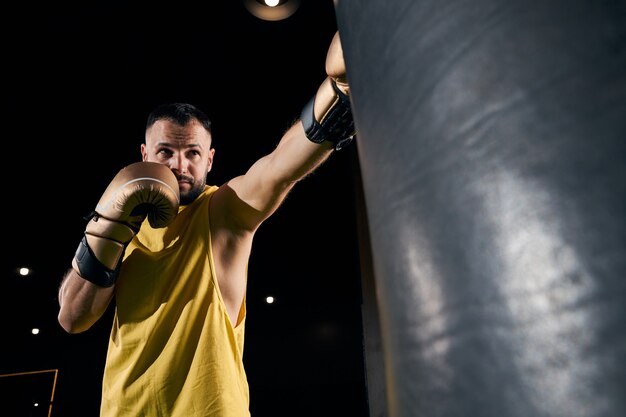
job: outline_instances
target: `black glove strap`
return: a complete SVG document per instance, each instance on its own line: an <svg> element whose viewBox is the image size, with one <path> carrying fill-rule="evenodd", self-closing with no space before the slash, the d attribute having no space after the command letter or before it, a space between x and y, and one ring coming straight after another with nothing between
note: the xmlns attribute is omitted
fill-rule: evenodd
<svg viewBox="0 0 626 417"><path fill-rule="evenodd" d="M75 254L76 263L78 266L79 271L78 272L81 277L101 287L111 287L116 281L119 274L121 264L121 260L115 270L110 270L98 260L89 247L85 236L83 236Z"/></svg>
<svg viewBox="0 0 626 417"><path fill-rule="evenodd" d="M342 92L337 86L333 79L331 83L339 98L339 102L332 106L328 114L321 124L315 119L314 112L314 106L315 96L311 99L303 109L301 115L301 119L307 138L313 142L318 144L326 141L333 143L335 149L338 150L348 145L354 139L354 124L349 97Z"/></svg>

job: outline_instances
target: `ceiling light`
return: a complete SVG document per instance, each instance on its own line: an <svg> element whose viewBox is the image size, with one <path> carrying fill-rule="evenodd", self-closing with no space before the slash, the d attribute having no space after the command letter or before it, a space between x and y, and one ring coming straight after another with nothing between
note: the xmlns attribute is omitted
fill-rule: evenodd
<svg viewBox="0 0 626 417"><path fill-rule="evenodd" d="M263 20L272 21L276 21L285 19L291 16L297 9L299 5L299 0L242 0L247 10L254 16Z"/></svg>

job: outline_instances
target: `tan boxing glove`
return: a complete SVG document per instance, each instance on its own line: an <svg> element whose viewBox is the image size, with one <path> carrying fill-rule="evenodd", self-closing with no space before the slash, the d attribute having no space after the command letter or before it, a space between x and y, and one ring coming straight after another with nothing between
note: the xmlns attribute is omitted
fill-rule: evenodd
<svg viewBox="0 0 626 417"><path fill-rule="evenodd" d="M138 231L146 216L152 227L158 228L167 226L177 215L179 204L179 189L177 179L171 170L165 165L152 162L137 162L124 168L116 175L103 194L89 220L84 236L79 245L71 265L81 277L97 285L104 287L111 287L116 281L126 247Z"/></svg>
<svg viewBox="0 0 626 417"><path fill-rule="evenodd" d="M321 85L315 95L302 111L301 118L306 135L312 142L319 143L330 140L334 145L335 149L341 149L351 142L355 135L355 130L349 95L350 91L346 76L346 70L340 38L338 31L333 38L326 57L326 72L328 76Z"/></svg>

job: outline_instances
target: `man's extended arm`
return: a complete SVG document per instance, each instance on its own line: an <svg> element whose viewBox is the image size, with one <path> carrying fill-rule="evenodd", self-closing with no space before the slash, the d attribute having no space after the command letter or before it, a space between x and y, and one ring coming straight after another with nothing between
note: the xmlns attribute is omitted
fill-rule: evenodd
<svg viewBox="0 0 626 417"><path fill-rule="evenodd" d="M222 213L235 214L234 218L241 223L230 225L235 229L252 231L276 210L295 183L305 177L325 161L333 151L349 143L354 135L354 128L349 99L349 87L346 80L346 72L342 49L338 33L336 33L329 48L326 61L327 78L321 85L310 103L304 107L300 120L288 129L274 151L260 159L243 175L232 179L227 185L229 198L216 195L218 204L224 204Z"/></svg>

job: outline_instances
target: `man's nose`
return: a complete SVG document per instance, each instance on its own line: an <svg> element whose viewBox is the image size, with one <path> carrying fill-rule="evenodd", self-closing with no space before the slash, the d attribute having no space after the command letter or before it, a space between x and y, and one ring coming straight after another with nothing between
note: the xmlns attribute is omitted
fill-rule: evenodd
<svg viewBox="0 0 626 417"><path fill-rule="evenodd" d="M181 174L184 174L188 172L188 162L184 155L180 154L170 158L170 169L175 172L177 172Z"/></svg>

